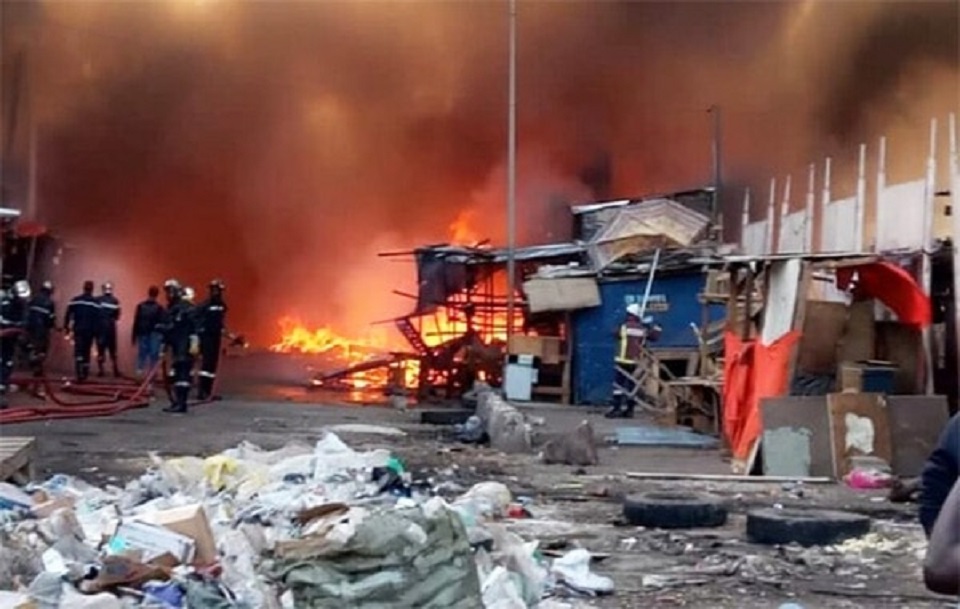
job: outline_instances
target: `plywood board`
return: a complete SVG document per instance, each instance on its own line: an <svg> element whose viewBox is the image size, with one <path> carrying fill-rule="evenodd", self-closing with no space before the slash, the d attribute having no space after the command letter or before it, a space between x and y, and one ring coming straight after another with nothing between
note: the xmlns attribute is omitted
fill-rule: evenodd
<svg viewBox="0 0 960 609"><path fill-rule="evenodd" d="M800 287L800 278L802 267L802 261L798 258L772 262L768 275L769 279L761 340L766 345L770 345L793 329L794 315L797 308L797 298Z"/></svg>
<svg viewBox="0 0 960 609"><path fill-rule="evenodd" d="M24 483L33 477L32 467L36 452L36 441L34 437L5 436L0 438L0 481L5 481L11 479L18 483Z"/></svg>
<svg viewBox="0 0 960 609"><path fill-rule="evenodd" d="M854 456L874 456L882 459L888 463L892 462L892 441L887 407L884 397L878 394L856 393L836 393L827 395L827 405L829 414L834 472L837 479L842 479L850 470L850 458Z"/></svg>
<svg viewBox="0 0 960 609"><path fill-rule="evenodd" d="M887 396L887 407L893 441L891 465L895 474L906 477L919 476L927 458L934 449L949 418L946 396L903 395L903 396Z"/></svg>
<svg viewBox="0 0 960 609"><path fill-rule="evenodd" d="M920 393L922 387L920 383L921 367L920 357L921 353L922 339L920 332L914 328L895 322L878 322L876 326L877 334L877 359L891 362L899 368L896 374L895 389L896 394L907 395Z"/></svg>
<svg viewBox="0 0 960 609"><path fill-rule="evenodd" d="M762 455L765 475L775 475L794 476L805 469L808 476L833 476L833 468L830 427L825 398L821 396L786 396L761 400L761 410L763 429ZM788 445L772 440L785 435L797 440ZM806 437L810 454L802 454L801 437ZM796 459L799 463L791 464L790 459Z"/></svg>
<svg viewBox="0 0 960 609"><path fill-rule="evenodd" d="M836 371L838 346L847 322L847 308L844 304L818 301L808 301L801 338L798 347L797 370L802 373L813 374L832 374Z"/></svg>
<svg viewBox="0 0 960 609"><path fill-rule="evenodd" d="M873 300L865 300L852 303L847 309L847 321L840 344L838 358L839 362L850 361L862 361L876 358L876 334L874 316L875 306Z"/></svg>
<svg viewBox="0 0 960 609"><path fill-rule="evenodd" d="M599 291L595 278L578 278L532 279L524 282L523 287L531 313L550 311L574 310L598 306L602 303Z"/></svg>

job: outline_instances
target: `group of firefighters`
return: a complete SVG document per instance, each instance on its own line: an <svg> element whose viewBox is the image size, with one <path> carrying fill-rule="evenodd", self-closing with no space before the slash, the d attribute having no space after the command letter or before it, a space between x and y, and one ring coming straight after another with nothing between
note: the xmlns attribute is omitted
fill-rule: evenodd
<svg viewBox="0 0 960 609"><path fill-rule="evenodd" d="M137 377L158 369L162 352L168 357L171 404L165 412L186 413L196 359L200 356L200 368L197 374L197 399L211 399L219 361L227 307L224 298L225 285L219 278L210 282L208 298L199 304L194 304L194 290L171 278L164 283L166 305L159 303L160 288L149 287L147 299L137 305L130 338L137 349ZM34 376L42 379L53 332L58 330L53 282L45 281L35 295L27 281L22 280L15 283L12 290L3 293L0 303L0 408L6 407L4 396L8 391L18 352L24 358ZM114 377L122 376L117 361L117 327L121 314L121 306L110 281L103 284L99 295L94 294L94 281L86 281L80 294L70 300L60 329L73 341L76 381L81 383L89 379L91 354L95 344L99 376L105 376L104 366L109 356Z"/></svg>

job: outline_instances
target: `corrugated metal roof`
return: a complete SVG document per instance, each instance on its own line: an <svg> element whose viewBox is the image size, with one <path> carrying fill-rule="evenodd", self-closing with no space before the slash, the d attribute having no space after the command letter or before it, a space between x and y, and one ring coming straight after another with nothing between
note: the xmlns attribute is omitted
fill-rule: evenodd
<svg viewBox="0 0 960 609"><path fill-rule="evenodd" d="M617 214L590 242L589 252L594 265L601 270L614 261L627 255L650 249L665 247L689 247L704 235L710 223L709 217L670 199L657 199L621 208Z"/></svg>

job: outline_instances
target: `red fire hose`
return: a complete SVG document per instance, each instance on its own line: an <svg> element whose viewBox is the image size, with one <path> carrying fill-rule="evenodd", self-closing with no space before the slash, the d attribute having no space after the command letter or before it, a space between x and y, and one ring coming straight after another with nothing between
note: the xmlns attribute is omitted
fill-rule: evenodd
<svg viewBox="0 0 960 609"><path fill-rule="evenodd" d="M163 382L169 391L169 378L166 373L167 366L165 359L153 368L139 384L127 379L119 379L113 382L73 383L47 378L25 377L14 379L14 383L23 386L42 386L45 391L45 398L53 403L31 406L19 406L0 411L0 425L46 420L110 416L132 409L147 407L153 396L152 383L158 373L163 373ZM190 407L215 402L216 390L219 386L219 377L216 377L211 398L188 403ZM89 398L81 400L66 400L62 394L70 394Z"/></svg>

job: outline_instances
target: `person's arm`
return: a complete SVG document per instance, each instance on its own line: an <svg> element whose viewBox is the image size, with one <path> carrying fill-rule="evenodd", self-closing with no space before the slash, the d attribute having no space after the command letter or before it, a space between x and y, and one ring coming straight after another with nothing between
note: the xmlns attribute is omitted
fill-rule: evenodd
<svg viewBox="0 0 960 609"><path fill-rule="evenodd" d="M141 313L143 305L142 303L137 305L131 328L131 344L136 344L138 338L143 331L143 329L139 327L142 315Z"/></svg>
<svg viewBox="0 0 960 609"><path fill-rule="evenodd" d="M64 320L63 329L66 332L70 332L72 328L71 329L71 324L74 313L75 304L71 301L66 308Z"/></svg>
<svg viewBox="0 0 960 609"><path fill-rule="evenodd" d="M942 508L931 533L923 568L924 580L927 588L934 592L947 595L960 595L960 482L954 484Z"/></svg>
<svg viewBox="0 0 960 609"><path fill-rule="evenodd" d="M958 477L958 461L960 461L960 415L955 415L948 423L941 436L937 446L925 464L922 474L921 490L919 512L919 518L926 534L930 535L940 510Z"/></svg>

